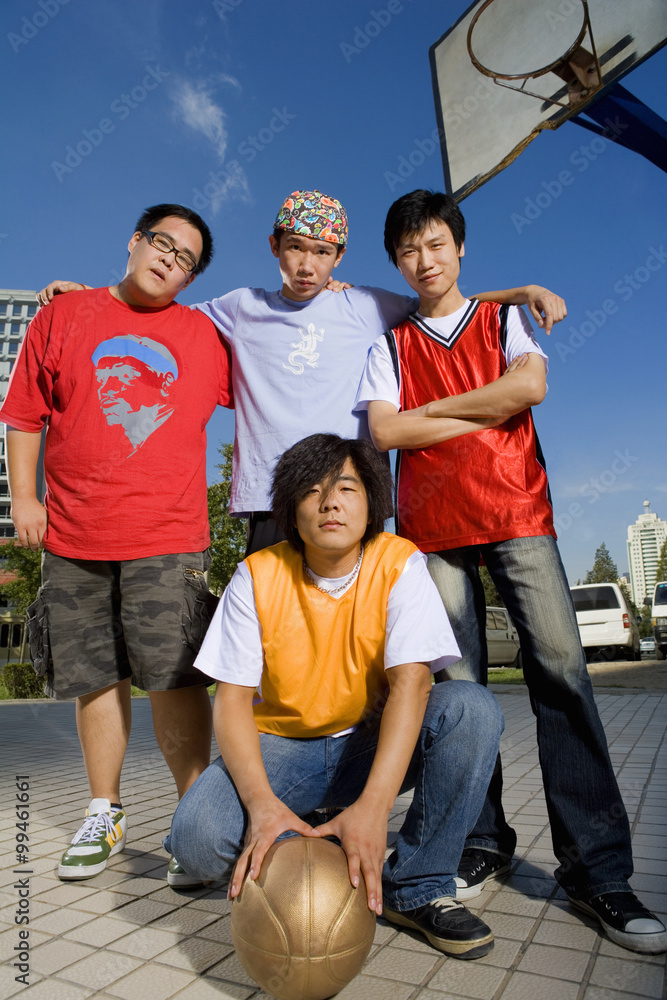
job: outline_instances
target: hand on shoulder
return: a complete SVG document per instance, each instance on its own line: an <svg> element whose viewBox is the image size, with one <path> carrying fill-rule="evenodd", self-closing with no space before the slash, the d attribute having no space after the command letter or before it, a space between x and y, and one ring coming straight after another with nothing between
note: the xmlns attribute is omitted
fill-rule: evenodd
<svg viewBox="0 0 667 1000"><path fill-rule="evenodd" d="M44 306L51 302L56 294L64 294L72 291L81 290L87 290L92 287L78 282L63 280L55 280L39 291L36 296L38 302L40 306Z"/></svg>

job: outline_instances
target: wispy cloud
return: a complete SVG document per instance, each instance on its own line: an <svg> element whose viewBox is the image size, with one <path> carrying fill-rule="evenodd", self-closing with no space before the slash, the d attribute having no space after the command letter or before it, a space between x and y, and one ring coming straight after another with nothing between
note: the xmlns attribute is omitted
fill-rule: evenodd
<svg viewBox="0 0 667 1000"><path fill-rule="evenodd" d="M180 78L175 81L172 89L175 117L188 127L204 136L210 143L220 164L225 164L228 142L227 115L222 106L215 101L211 78L207 80L189 80ZM227 166L215 172L211 171L203 185L204 194L196 188L197 197L206 201L215 216L223 203L233 196L244 201L250 198L247 175L236 159L232 159ZM241 89L237 79L225 74L216 74L214 79L217 83Z"/></svg>
<svg viewBox="0 0 667 1000"><path fill-rule="evenodd" d="M224 162L228 138L226 123L226 115L222 107L213 100L211 92L204 82L194 83L188 80L180 80L175 86L172 92L176 113L187 126L202 134L211 142L219 159Z"/></svg>
<svg viewBox="0 0 667 1000"><path fill-rule="evenodd" d="M213 74L213 79L222 84L233 87L237 92L241 92L242 88L240 81L236 78L228 74L222 72Z"/></svg>

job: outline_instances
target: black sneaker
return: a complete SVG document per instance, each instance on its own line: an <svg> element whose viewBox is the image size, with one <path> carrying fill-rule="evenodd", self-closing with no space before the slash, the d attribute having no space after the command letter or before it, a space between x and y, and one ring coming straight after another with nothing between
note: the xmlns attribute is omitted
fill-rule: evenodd
<svg viewBox="0 0 667 1000"><path fill-rule="evenodd" d="M598 920L611 940L620 946L636 952L650 954L660 954L667 951L667 930L660 920L643 906L636 896L631 891L603 893L583 900L567 897L572 905L594 917Z"/></svg>
<svg viewBox="0 0 667 1000"><path fill-rule="evenodd" d="M463 851L456 879L456 899L470 899L479 895L490 880L499 878L509 873L511 866L511 859L490 850L475 848L468 848Z"/></svg>
<svg viewBox="0 0 667 1000"><path fill-rule="evenodd" d="M493 947L493 935L489 927L479 918L470 912L452 897L443 896L415 909L399 912L383 908L383 916L392 923L421 932L433 947L453 957L466 960L479 958L490 952Z"/></svg>

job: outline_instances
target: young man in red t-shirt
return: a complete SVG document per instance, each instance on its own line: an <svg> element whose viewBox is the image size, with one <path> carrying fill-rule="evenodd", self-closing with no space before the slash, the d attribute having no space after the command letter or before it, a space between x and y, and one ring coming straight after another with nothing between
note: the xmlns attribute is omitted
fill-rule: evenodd
<svg viewBox="0 0 667 1000"><path fill-rule="evenodd" d="M126 274L118 285L59 297L34 317L18 357L0 417L7 425L7 456L13 516L20 544L35 550L44 546L42 589L29 614L31 650L36 670L45 676L47 693L56 699L76 698L77 725L92 798L85 821L62 858L57 874L64 879L88 878L104 870L108 857L123 848L127 823L120 797L120 776L131 723L130 682L149 693L157 739L181 796L210 762L211 714L205 679L192 665L211 614L206 578L209 539L206 482L206 424L217 404L231 406L228 354L213 325L203 314L174 303L175 296L209 265L213 249L209 228L194 211L170 203L145 210L130 240ZM36 495L36 472L42 429L46 424L45 467L47 490L44 506ZM172 858L169 882L183 885L183 874Z"/></svg>

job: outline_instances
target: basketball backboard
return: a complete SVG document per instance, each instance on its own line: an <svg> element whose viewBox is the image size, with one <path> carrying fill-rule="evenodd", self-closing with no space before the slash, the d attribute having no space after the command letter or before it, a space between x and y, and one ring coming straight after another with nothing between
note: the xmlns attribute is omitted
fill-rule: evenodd
<svg viewBox="0 0 667 1000"><path fill-rule="evenodd" d="M667 38L667 3L663 0L476 0L459 19L430 49L431 68L447 191L460 201L510 164L544 128L552 129L582 112L622 77L664 45Z"/></svg>

